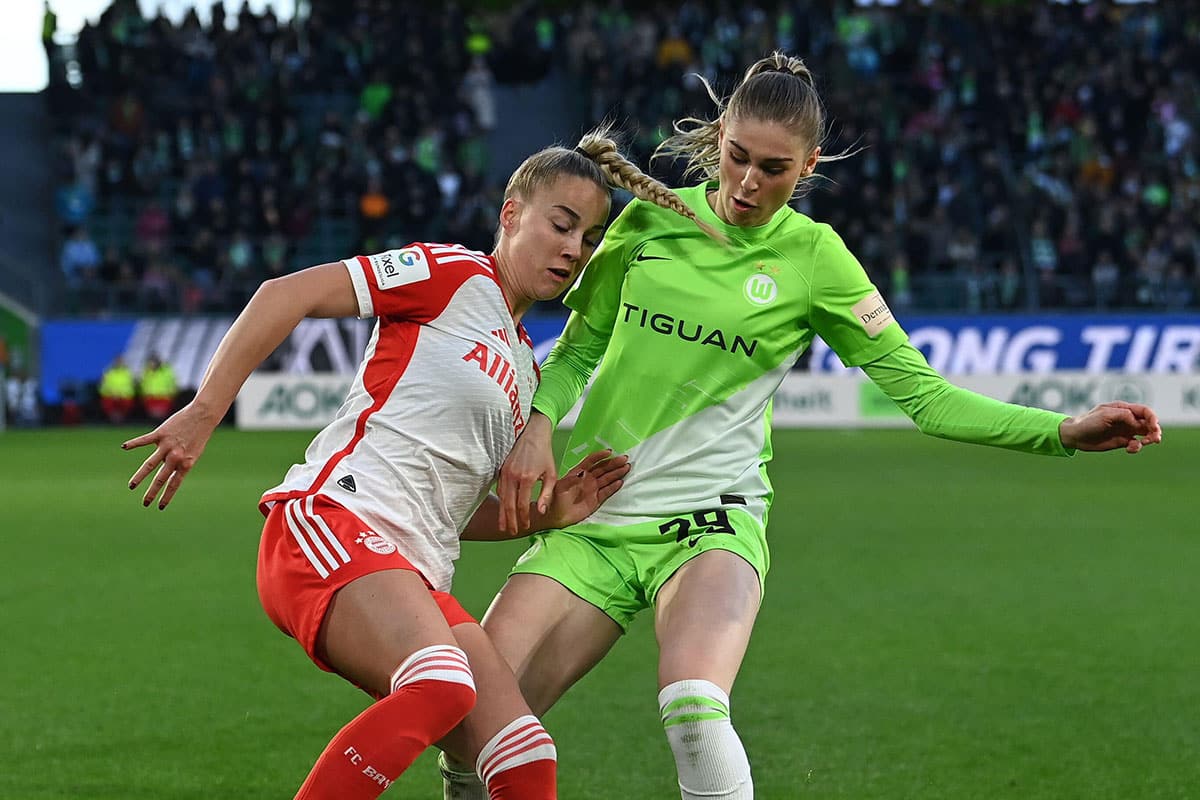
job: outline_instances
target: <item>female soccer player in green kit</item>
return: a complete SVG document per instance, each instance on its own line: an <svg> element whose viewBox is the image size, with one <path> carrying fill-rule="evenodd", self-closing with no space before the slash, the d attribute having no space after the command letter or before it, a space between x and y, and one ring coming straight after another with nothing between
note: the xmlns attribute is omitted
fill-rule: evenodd
<svg viewBox="0 0 1200 800"><path fill-rule="evenodd" d="M540 715L605 655L639 611L653 607L659 648L659 711L676 762L682 798L752 798L750 762L730 722L729 699L758 612L769 561L764 527L774 494L767 473L772 395L814 336L820 335L848 366L859 366L926 434L1045 455L1123 448L1132 453L1161 440L1161 428L1149 407L1126 403L1106 403L1076 417L1003 403L953 386L936 373L911 343L866 273L835 232L786 206L798 186L819 164L826 121L810 72L801 60L776 54L752 65L739 85L714 121L684 120L659 152L686 157L705 182L677 192L683 202L730 241L723 247L675 212L636 199L618 216L566 304L575 311L544 366L531 420L500 471L501 528L525 527L529 496L539 480L544 504L558 475L551 447L551 431L573 406L600 364L567 447L567 459L604 446L629 455L632 469L621 492L588 519L567 529L537 534L486 615L483 626L513 668L533 712ZM471 781L444 762L448 797L485 797L466 785Z"/></svg>

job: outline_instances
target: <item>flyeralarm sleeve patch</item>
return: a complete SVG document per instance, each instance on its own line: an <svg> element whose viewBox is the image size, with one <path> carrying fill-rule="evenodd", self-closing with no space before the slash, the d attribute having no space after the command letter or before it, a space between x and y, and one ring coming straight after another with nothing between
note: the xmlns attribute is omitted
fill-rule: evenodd
<svg viewBox="0 0 1200 800"><path fill-rule="evenodd" d="M852 311L870 338L876 338L893 320L893 315L879 291L875 291L852 306Z"/></svg>
<svg viewBox="0 0 1200 800"><path fill-rule="evenodd" d="M379 290L388 290L429 279L430 275L430 266L425 254L420 248L414 246L398 250L393 250L367 257Z"/></svg>

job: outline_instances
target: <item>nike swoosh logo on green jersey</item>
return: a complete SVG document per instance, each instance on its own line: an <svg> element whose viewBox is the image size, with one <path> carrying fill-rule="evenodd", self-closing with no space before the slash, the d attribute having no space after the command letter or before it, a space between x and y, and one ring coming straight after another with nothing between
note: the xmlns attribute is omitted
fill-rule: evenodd
<svg viewBox="0 0 1200 800"><path fill-rule="evenodd" d="M670 260L669 257L647 255L643 252L638 254L635 258L636 261L659 260Z"/></svg>

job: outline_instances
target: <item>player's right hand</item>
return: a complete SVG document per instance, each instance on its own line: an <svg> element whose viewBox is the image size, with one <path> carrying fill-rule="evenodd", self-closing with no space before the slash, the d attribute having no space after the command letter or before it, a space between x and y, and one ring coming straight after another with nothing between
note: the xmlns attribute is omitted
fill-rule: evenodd
<svg viewBox="0 0 1200 800"><path fill-rule="evenodd" d="M213 421L211 416L193 404L189 404L168 418L152 431L124 442L121 447L126 450L153 444L156 449L142 464L129 480L129 489L134 490L157 466L158 470L143 497L143 506L148 507L157 497L159 510L165 509L200 456L220 419Z"/></svg>
<svg viewBox="0 0 1200 800"><path fill-rule="evenodd" d="M557 470L552 447L552 425L549 418L537 412L532 412L528 423L518 438L500 470L497 489L500 502L499 527L502 532L512 535L528 530L530 525L529 508L533 488L540 480L542 489L537 501L537 509L544 514L548 508L557 480Z"/></svg>

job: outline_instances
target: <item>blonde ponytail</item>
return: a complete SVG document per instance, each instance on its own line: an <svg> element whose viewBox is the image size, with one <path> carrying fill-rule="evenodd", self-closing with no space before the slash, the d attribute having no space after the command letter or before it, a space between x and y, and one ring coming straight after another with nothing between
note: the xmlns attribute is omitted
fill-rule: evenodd
<svg viewBox="0 0 1200 800"><path fill-rule="evenodd" d="M697 75L717 109L717 116L713 121L689 116L673 123L674 134L659 145L651 158L682 158L686 161L685 176L710 180L718 177L720 161L720 128L722 119L751 119L782 124L797 134L809 149L820 147L826 136L825 110L815 86L815 79L803 60L777 51L751 65L728 100L722 100L703 76ZM844 158L854 153L818 157L820 163ZM806 178L798 182L798 189L810 179Z"/></svg>
<svg viewBox="0 0 1200 800"><path fill-rule="evenodd" d="M695 211L685 204L680 197L663 183L646 174L635 164L623 156L616 143L609 135L611 129L607 124L585 134L576 148L598 164L610 184L627 190L636 197L664 209L672 211L690 220L709 237L722 244L728 245L728 238L712 225L699 218Z"/></svg>

